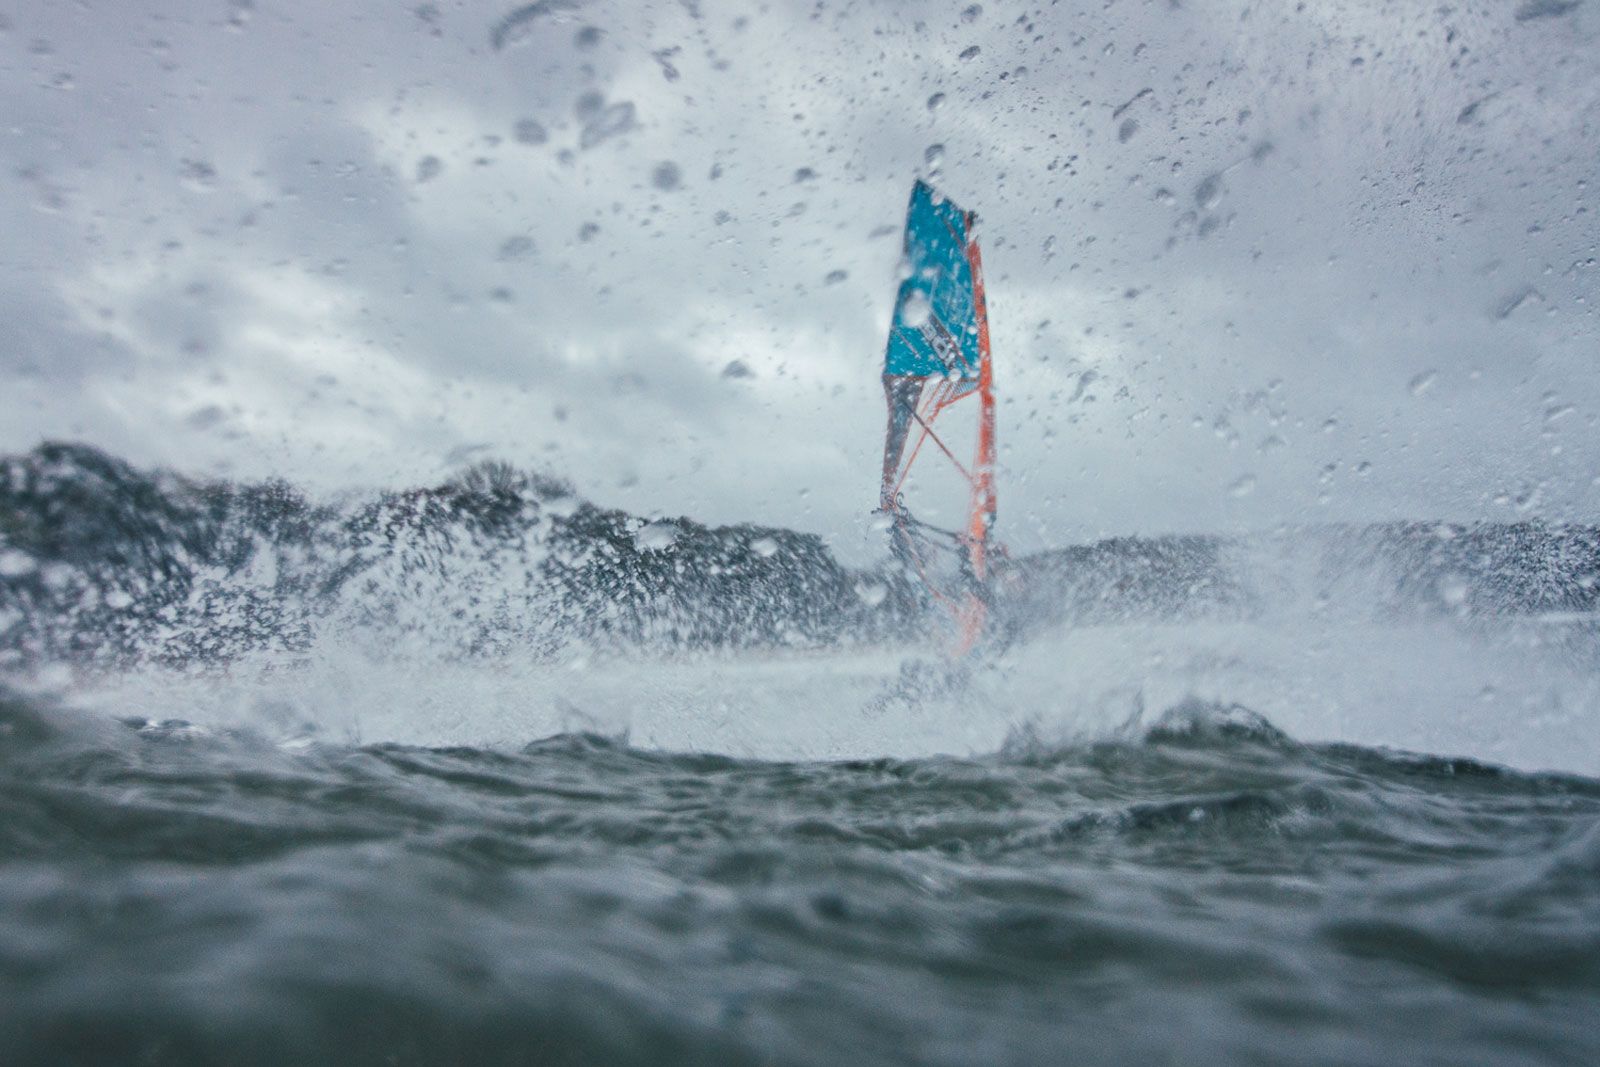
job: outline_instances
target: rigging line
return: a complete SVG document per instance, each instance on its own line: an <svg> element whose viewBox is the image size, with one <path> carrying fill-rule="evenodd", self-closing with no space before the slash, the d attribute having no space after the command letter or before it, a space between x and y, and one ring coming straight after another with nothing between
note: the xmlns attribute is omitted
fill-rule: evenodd
<svg viewBox="0 0 1600 1067"><path fill-rule="evenodd" d="M899 469L899 478L894 479L894 496L898 496L910 475L910 470L917 460L917 454L922 452L923 443L931 437L939 446L966 478L969 486L973 480L973 475L966 474L966 469L955 458L934 433L933 428L924 421L914 406L910 412L910 418L917 419L918 426L922 427L922 434L917 434L917 441L910 451L910 455ZM928 403L928 418L934 418L943 404L939 395L952 389L949 379L945 379L932 389Z"/></svg>
<svg viewBox="0 0 1600 1067"><path fill-rule="evenodd" d="M953 600L945 596L927 576L921 553L913 543L911 547L911 556L913 565L919 578L930 594L948 610L954 613L958 612L957 606Z"/></svg>
<svg viewBox="0 0 1600 1067"><path fill-rule="evenodd" d="M912 405L912 414L924 413L925 419L932 420L947 403L947 398L952 389L949 378L942 378L936 385L932 391L927 394L926 401Z"/></svg>
<svg viewBox="0 0 1600 1067"><path fill-rule="evenodd" d="M957 468L970 485L977 485L974 477L954 455L951 451L917 412L913 411L912 416L923 428L927 437L931 438Z"/></svg>
<svg viewBox="0 0 1600 1067"><path fill-rule="evenodd" d="M930 432L926 423L919 418L916 420L923 426L923 432L919 435L908 456L899 468L899 474L892 491L895 496L899 495L911 468ZM941 391L947 387L948 381L943 379L930 396L937 397ZM920 397L917 404L912 405L912 413L915 417L916 406L920 406Z"/></svg>
<svg viewBox="0 0 1600 1067"><path fill-rule="evenodd" d="M931 532L958 542L965 541L965 535L956 531L943 528L923 521L907 513L902 520L908 524L921 530Z"/></svg>
<svg viewBox="0 0 1600 1067"><path fill-rule="evenodd" d="M967 378L958 379L949 391L947 396L942 397L936 405L930 405L929 419L936 417L943 409L972 395L977 391L978 387L976 380ZM961 391L965 386L968 391Z"/></svg>

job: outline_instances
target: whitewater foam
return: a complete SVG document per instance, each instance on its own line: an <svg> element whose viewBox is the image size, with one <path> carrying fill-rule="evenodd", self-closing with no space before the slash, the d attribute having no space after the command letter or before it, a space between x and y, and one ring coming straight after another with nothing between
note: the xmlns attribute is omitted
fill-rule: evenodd
<svg viewBox="0 0 1600 1067"><path fill-rule="evenodd" d="M259 730L287 741L316 737L356 743L505 746L571 730L626 737L636 747L770 759L831 759L983 754L999 750L1019 729L1060 744L1126 736L1186 700L1249 707L1300 739L1466 755L1531 770L1600 771L1600 682L1589 668L1597 640L1589 629L1528 623L1468 627L1445 621L1383 623L1301 620L1296 623L1149 623L1058 628L1017 644L957 677L907 648L649 656L570 652L552 661L512 654L483 658L373 660L361 645L327 639L303 657L246 656L222 668L177 671L154 666L79 678L71 690L74 704L110 713Z"/></svg>

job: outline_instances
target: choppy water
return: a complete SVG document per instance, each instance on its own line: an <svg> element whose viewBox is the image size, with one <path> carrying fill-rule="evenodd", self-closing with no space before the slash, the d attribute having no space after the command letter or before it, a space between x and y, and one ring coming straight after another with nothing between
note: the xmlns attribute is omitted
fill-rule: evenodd
<svg viewBox="0 0 1600 1067"><path fill-rule="evenodd" d="M0 1032L8 1062L99 1063L1594 1063L1600 1056L1600 781L1338 744L1301 744L1245 710L1189 703L1124 737L1051 746L1020 734L993 756L793 762L665 753L576 732L520 745L434 747L279 740L255 732L106 717L9 694L0 713Z"/></svg>
<svg viewBox="0 0 1600 1067"><path fill-rule="evenodd" d="M1368 539L1384 551L1328 553L1328 538L1218 553L1197 540L1172 551L1114 545L1100 562L1140 578L1125 587L1083 564L1028 592L1066 622L1033 622L967 672L945 677L904 652L915 619L888 575L839 567L819 541L779 530L682 526L671 546L641 544L639 519L553 498L550 488L437 487L340 510L311 506L284 486L229 488L148 476L95 452L54 447L6 463L0 485L0 1064L1038 1064L1591 1064L1600 1060L1600 629L1590 605L1594 532L1515 529ZM1465 537L1501 553L1445 552Z"/></svg>

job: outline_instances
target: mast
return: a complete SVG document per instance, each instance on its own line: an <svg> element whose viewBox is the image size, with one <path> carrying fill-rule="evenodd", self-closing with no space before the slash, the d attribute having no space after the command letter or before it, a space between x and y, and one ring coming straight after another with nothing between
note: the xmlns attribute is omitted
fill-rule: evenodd
<svg viewBox="0 0 1600 1067"><path fill-rule="evenodd" d="M978 392L980 408L979 437L973 468L973 484L968 527L969 546L975 578L981 582L987 580L987 554L989 535L996 518L997 504L994 480L995 450L995 417L990 340L980 251L975 234L976 215L968 211L967 216L968 243L967 254L971 270L980 359Z"/></svg>

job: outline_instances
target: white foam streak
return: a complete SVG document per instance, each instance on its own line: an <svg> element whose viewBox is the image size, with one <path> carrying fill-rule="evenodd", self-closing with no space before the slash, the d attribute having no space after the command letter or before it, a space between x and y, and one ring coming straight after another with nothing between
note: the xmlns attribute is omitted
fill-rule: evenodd
<svg viewBox="0 0 1600 1067"><path fill-rule="evenodd" d="M249 656L224 671L196 675L149 668L79 688L76 702L111 714L183 719L213 728L247 727L289 744L397 742L424 745L517 746L558 732L587 731L625 737L636 746L668 750L717 752L743 758L822 759L991 754L1020 728L1053 744L1127 735L1188 699L1252 708L1301 741L1336 741L1463 756L1520 767L1600 774L1600 683L1586 666L1600 641L1600 626L1588 619L1502 621L1473 628L1444 622L1370 623L1336 619L1319 622L1140 624L1065 628L1014 648L949 691L903 694L904 681L932 681L934 674L903 651L830 651L665 658L591 658L578 654L544 664L515 656L448 662L413 659L377 663L357 644L324 640L312 655L294 660Z"/></svg>

